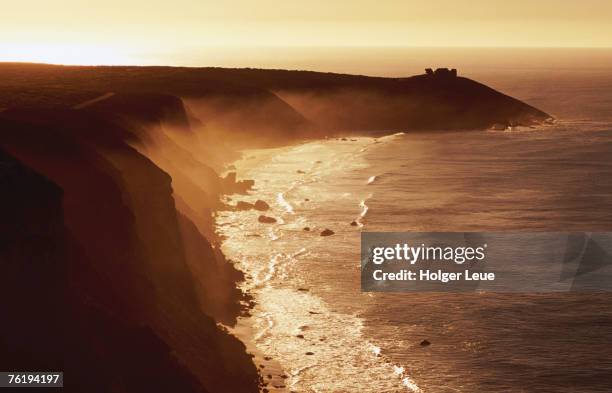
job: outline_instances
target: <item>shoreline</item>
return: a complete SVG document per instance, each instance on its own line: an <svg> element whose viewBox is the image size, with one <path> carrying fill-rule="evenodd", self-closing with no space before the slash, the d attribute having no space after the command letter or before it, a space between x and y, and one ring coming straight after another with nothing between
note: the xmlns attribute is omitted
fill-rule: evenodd
<svg viewBox="0 0 612 393"><path fill-rule="evenodd" d="M229 329L230 333L237 337L246 347L249 354L253 356L253 361L261 375L262 382L261 392L289 392L290 372L284 368L282 364L267 354L258 347L256 340L258 335L252 311L260 301L252 287L258 286L249 276L248 272L241 269L239 261L235 261L237 268L243 272L245 276L241 284L243 292L254 300L247 306L247 314L238 318L235 327ZM244 179L255 180L253 190L246 195L233 195L224 197L226 203L247 198L259 199L261 195L261 184L247 174L251 170L261 167L272 160L280 154L309 145L313 145L346 141L348 138L337 137L304 141L279 147L240 150L237 160L226 163L224 172L219 173L223 176L230 172L236 172L238 179ZM280 193L275 200L266 200L270 205L281 204L286 211L292 211L291 205L287 206ZM215 219L215 230L219 232L219 222ZM224 235L221 242L222 247L226 240ZM375 140L377 138L360 137Z"/></svg>
<svg viewBox="0 0 612 393"><path fill-rule="evenodd" d="M391 364L380 348L362 336L363 322L356 317L334 309L334 305L319 297L317 288L310 285L297 285L291 275L291 282L275 281L276 276L283 273L287 266L300 262L301 255L309 253L309 247L323 244L318 232L324 228L323 224L306 222L312 227L308 232L311 244L292 237L302 233L302 216L308 217L309 203L318 203L307 198L308 202L295 200L296 196L284 200L283 195L300 187L308 188L310 183L300 182L300 176L305 177L325 164L325 171L344 173L342 165L358 156L362 158L365 151L403 133L390 134L380 138L364 137L324 139L278 148L258 149L241 151L243 157L230 164L240 178L255 180L254 190L246 195L232 195L227 199L233 202L261 199L272 205L271 214L278 218L278 223L269 226L265 224L252 226L253 214L241 212L250 218L232 217L232 212L217 215L215 225L217 232L223 233L222 250L244 274L245 280L240 284L242 291L254 300L247 316L240 317L236 326L229 331L243 342L252 356L265 384L261 391L279 392L294 391L293 387L316 385L319 379L312 380L313 375L335 351L336 345L324 342L327 334L349 334L344 338L335 338L341 342L357 341L362 344L348 355L364 362L363 367L378 369L390 378L389 384L399 391L421 391L412 379L405 374L402 365ZM278 193L277 199L264 180L251 176L267 165L284 160L289 163L276 163L282 168L297 168L290 159L310 151L326 151L328 162L311 159L312 168L307 168L307 162L301 160L297 174L288 169L284 181L286 191ZM252 236L263 244L270 244L260 258L246 266L228 249L228 237L223 227L232 227L242 236ZM364 225L362 221L367 211L366 201L370 196L355 201L356 215L336 223L334 229L350 233L360 232ZM293 254L282 253L274 256L271 247L279 241L289 242L294 250L301 249ZM285 362L267 351L270 345L277 350L285 350ZM281 297L294 298L295 304L289 305L290 309L283 311L288 305L276 304ZM319 315L333 319L333 327L327 326ZM274 316L290 318L292 322L274 320ZM347 323L355 325L347 333L342 326ZM370 184L366 176L359 185L366 187ZM299 366L286 359L300 359ZM262 346L261 338L265 335L264 340L273 341ZM271 258L266 267L262 258ZM279 256L290 260L274 261ZM322 207L317 208L317 214L323 214ZM324 334L318 339L311 341L319 334ZM301 329L309 329L302 334ZM244 232L259 231L253 234Z"/></svg>
<svg viewBox="0 0 612 393"><path fill-rule="evenodd" d="M253 362L261 376L261 386L260 391L266 393L266 392L275 393L273 392L282 393L289 392L286 383L288 375L280 363L262 352L257 346L254 340L255 335L255 330L249 323L250 316L240 317L233 328L228 328L229 332L244 344L248 354L252 356Z"/></svg>

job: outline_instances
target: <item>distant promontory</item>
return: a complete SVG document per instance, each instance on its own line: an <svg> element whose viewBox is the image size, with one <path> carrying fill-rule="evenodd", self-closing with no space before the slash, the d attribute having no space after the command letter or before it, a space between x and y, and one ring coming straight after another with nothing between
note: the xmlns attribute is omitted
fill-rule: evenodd
<svg viewBox="0 0 612 393"><path fill-rule="evenodd" d="M226 137L236 136L238 141L250 137L280 141L329 135L335 132L368 134L389 131L456 130L484 129L541 123L551 118L547 113L475 81L458 75L455 69L428 69L421 75L398 78L390 78L320 72L240 68L204 68L133 66L63 66L16 63L0 63L0 110L24 106L73 107L91 100L90 108L124 113L131 112L146 116L147 102L172 102L166 96L178 97L189 107L192 116L212 130L221 130Z"/></svg>

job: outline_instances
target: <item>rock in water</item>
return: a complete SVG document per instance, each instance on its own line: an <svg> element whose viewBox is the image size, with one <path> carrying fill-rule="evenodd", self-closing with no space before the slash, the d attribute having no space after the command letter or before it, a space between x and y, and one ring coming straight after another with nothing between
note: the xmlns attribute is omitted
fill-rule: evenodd
<svg viewBox="0 0 612 393"><path fill-rule="evenodd" d="M323 230L320 234L322 236L330 236L334 234L335 232L329 229L327 229Z"/></svg>
<svg viewBox="0 0 612 393"><path fill-rule="evenodd" d="M236 204L235 209L238 210L249 210L253 208L254 207L251 203L243 201L238 201Z"/></svg>
<svg viewBox="0 0 612 393"><path fill-rule="evenodd" d="M304 227L303 230L306 231L310 231L310 227Z"/></svg>
<svg viewBox="0 0 612 393"><path fill-rule="evenodd" d="M430 341L429 341L425 339L426 340L421 341L420 345L424 347L427 346L431 345Z"/></svg>
<svg viewBox="0 0 612 393"><path fill-rule="evenodd" d="M258 217L258 221L262 223L276 223L277 221L275 218L266 216L265 215L261 215Z"/></svg>
<svg viewBox="0 0 612 393"><path fill-rule="evenodd" d="M266 211L270 209L270 208L269 204L262 200L257 200L254 205L254 208L259 211Z"/></svg>
<svg viewBox="0 0 612 393"><path fill-rule="evenodd" d="M355 221L353 221L349 224L352 226L358 226L358 223Z"/></svg>

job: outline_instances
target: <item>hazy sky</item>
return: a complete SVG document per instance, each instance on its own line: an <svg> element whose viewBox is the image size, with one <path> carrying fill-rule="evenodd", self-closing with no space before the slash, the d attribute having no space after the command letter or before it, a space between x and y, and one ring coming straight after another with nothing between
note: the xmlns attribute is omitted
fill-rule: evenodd
<svg viewBox="0 0 612 393"><path fill-rule="evenodd" d="M214 46L471 46L612 47L612 0L439 0L433 1L417 0L286 1L276 0L193 1L121 0L94 1L72 0L22 0L16 1L0 0L0 60L59 57L119 58L136 53L180 52Z"/></svg>

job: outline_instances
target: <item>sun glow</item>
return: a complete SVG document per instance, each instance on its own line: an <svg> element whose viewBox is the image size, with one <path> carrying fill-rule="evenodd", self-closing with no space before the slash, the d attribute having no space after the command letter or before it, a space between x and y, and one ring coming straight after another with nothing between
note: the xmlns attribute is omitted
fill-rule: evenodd
<svg viewBox="0 0 612 393"><path fill-rule="evenodd" d="M94 45L72 44L0 44L0 61L23 62L32 62L56 64L69 65L121 65L134 63L134 59L123 51L113 48Z"/></svg>

